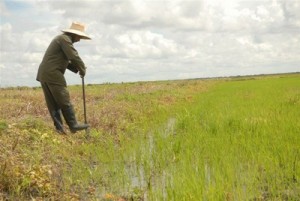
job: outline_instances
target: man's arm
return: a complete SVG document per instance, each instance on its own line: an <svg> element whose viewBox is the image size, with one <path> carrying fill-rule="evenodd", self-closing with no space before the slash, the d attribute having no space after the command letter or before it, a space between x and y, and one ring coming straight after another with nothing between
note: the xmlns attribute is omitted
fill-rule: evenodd
<svg viewBox="0 0 300 201"><path fill-rule="evenodd" d="M68 69L76 74L78 73L78 69L70 62L67 67L67 69Z"/></svg>
<svg viewBox="0 0 300 201"><path fill-rule="evenodd" d="M61 43L61 47L63 51L67 57L70 62L71 62L72 66L78 70L80 75L83 77L85 75L86 69L84 62L82 60L79 55L77 51L74 47L71 40L68 36L64 36L60 42Z"/></svg>

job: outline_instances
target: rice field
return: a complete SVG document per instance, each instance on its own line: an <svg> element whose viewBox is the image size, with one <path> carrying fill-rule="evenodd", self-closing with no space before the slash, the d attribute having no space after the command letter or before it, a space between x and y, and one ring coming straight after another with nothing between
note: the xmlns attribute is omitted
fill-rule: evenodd
<svg viewBox="0 0 300 201"><path fill-rule="evenodd" d="M281 75L226 78L218 79L166 81L92 85L86 86L88 121L92 127L90 137L87 139L84 131L75 134L59 135L55 133L45 105L41 88L28 88L24 87L0 89L0 200L175 200L290 200L300 200L300 74L285 74ZM69 86L70 92L79 122L83 120L81 86Z"/></svg>

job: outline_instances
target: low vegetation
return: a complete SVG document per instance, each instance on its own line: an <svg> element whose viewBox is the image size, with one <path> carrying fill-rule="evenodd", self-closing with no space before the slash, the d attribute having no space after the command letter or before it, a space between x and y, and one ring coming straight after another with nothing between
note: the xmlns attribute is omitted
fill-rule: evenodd
<svg viewBox="0 0 300 201"><path fill-rule="evenodd" d="M55 132L45 104L41 88L0 88L0 200L111 200L115 201L136 200L300 200L300 74L252 77L227 78L219 79L146 82L115 84L91 85L86 86L88 121L92 128L89 137L84 131L74 134L60 135ZM83 122L83 112L81 86L69 87L78 120Z"/></svg>

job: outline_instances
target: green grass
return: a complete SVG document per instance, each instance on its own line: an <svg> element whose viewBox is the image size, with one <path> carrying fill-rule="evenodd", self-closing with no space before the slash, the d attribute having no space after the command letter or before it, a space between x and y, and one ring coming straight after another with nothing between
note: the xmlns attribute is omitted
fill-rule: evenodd
<svg viewBox="0 0 300 201"><path fill-rule="evenodd" d="M91 138L87 140L84 132L73 135L61 136L56 134L46 110L41 88L11 89L0 89L0 142L3 146L0 150L0 199L19 200L43 199L54 200L234 200L300 200L300 78L299 74L286 75L253 77L239 79L195 80L96 85L86 86L88 117L88 121L92 125ZM78 119L82 121L83 112L80 86L71 86L70 91Z"/></svg>

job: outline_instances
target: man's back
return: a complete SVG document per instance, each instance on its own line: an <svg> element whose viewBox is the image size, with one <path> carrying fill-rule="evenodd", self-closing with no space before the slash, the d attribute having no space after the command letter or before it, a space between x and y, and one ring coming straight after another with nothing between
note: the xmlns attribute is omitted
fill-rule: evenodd
<svg viewBox="0 0 300 201"><path fill-rule="evenodd" d="M62 45L67 45L65 44L71 43L72 44L71 40L69 36L65 34L61 34L61 35L56 36L52 41L46 51L42 61L39 67L37 78L38 81L45 82L62 85L66 86L66 82L64 76L65 71L68 65L69 61L63 50Z"/></svg>

